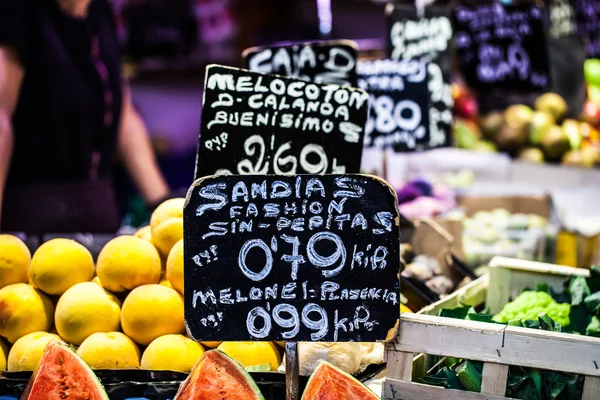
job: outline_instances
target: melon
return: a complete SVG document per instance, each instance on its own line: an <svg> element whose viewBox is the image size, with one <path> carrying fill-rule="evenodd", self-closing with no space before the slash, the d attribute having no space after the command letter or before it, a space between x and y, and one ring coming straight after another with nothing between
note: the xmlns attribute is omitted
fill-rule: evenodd
<svg viewBox="0 0 600 400"><path fill-rule="evenodd" d="M78 400L82 399L91 400L109 400L108 396L97 377L82 359L65 344L58 341L52 341L47 346L36 370L30 380L21 400Z"/></svg>
<svg viewBox="0 0 600 400"><path fill-rule="evenodd" d="M204 353L180 388L174 400L265 400L253 379L243 367L224 353L218 350L212 350Z"/></svg>
<svg viewBox="0 0 600 400"><path fill-rule="evenodd" d="M365 386L352 376L346 373L327 362L323 361L317 367L311 376L303 393L301 400L378 400L381 399Z"/></svg>

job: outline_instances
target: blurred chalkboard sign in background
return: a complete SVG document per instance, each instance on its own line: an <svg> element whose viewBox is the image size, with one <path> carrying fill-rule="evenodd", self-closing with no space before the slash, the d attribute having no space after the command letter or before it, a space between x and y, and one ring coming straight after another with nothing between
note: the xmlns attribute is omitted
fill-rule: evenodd
<svg viewBox="0 0 600 400"><path fill-rule="evenodd" d="M453 101L451 92L453 32L450 9L444 6L435 5L419 10L413 5L409 4L390 5L386 8L387 28L387 56L393 60L411 60L424 61L428 63L428 85L430 97L429 119L429 148L448 146L451 140L452 114Z"/></svg>
<svg viewBox="0 0 600 400"><path fill-rule="evenodd" d="M366 128L365 147L392 148L397 152L414 151L428 148L430 143L429 126L429 109L430 99L428 87L427 62L418 60L402 61L385 59L359 62L358 68L359 78L359 87L370 94L370 103L369 118Z"/></svg>
<svg viewBox="0 0 600 400"><path fill-rule="evenodd" d="M478 5L457 5L454 11L453 20L456 38L455 43L459 67L467 83L473 88L486 89L499 86L513 91L544 91L550 87L549 63L546 44L545 11L541 5L530 3L507 6L494 2L486 2Z"/></svg>

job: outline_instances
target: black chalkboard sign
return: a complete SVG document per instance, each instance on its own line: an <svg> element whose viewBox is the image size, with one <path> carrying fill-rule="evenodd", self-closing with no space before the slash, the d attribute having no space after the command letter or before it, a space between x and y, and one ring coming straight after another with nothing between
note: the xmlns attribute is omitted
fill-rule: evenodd
<svg viewBox="0 0 600 400"><path fill-rule="evenodd" d="M194 340L209 341L319 341L334 342L357 341L366 342L388 340L393 337L399 314L399 216L395 192L387 183L375 177L363 175L316 175L284 176L247 175L243 176L213 176L197 180L189 190L184 211L184 278L185 318L189 333Z"/></svg>
<svg viewBox="0 0 600 400"><path fill-rule="evenodd" d="M230 67L208 66L206 74L204 97L196 170L196 178L216 174L292 174L357 173L360 169L364 132L368 111L368 94L362 90L330 84L319 84L273 75L267 75Z"/></svg>
<svg viewBox="0 0 600 400"><path fill-rule="evenodd" d="M428 62L428 84L430 96L429 105L429 148L448 146L451 142L452 114L453 102L451 88L451 57L453 34L450 12L447 7L439 6L432 6L424 8L422 14L418 12L414 5L406 4L390 4L386 9L388 28L387 46L389 58L393 60L420 60Z"/></svg>
<svg viewBox="0 0 600 400"><path fill-rule="evenodd" d="M576 13L571 0L544 0L544 4L549 15L549 20L550 22L548 31L549 33L549 39L559 39L565 37L571 37L576 34Z"/></svg>
<svg viewBox="0 0 600 400"><path fill-rule="evenodd" d="M428 77L427 62L415 60L405 61L387 60L362 61L358 62L359 87L367 91L371 96L369 118L365 131L365 147L392 148L399 152L406 151L416 151L430 148L431 139L429 135L429 102Z"/></svg>
<svg viewBox="0 0 600 400"><path fill-rule="evenodd" d="M301 79L318 83L330 83L355 87L357 83L356 66L358 49L356 43L346 40L337 40L276 45L265 47L255 47L245 50L243 54L244 66L251 71L269 74L277 74Z"/></svg>
<svg viewBox="0 0 600 400"><path fill-rule="evenodd" d="M577 29L579 35L587 39L587 58L600 58L600 1L596 0L573 0L576 13Z"/></svg>
<svg viewBox="0 0 600 400"><path fill-rule="evenodd" d="M472 5L457 5L454 14L455 44L459 66L466 82L473 88L487 90L497 86L507 90L526 92L551 88L544 8L541 4L533 3L516 4L508 6L495 2L487 2L482 4Z"/></svg>

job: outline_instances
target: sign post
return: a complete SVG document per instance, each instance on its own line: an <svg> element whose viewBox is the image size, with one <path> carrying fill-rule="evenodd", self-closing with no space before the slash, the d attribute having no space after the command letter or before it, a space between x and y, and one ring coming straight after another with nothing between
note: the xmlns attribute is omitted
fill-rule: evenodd
<svg viewBox="0 0 600 400"><path fill-rule="evenodd" d="M195 182L188 193L184 210L184 244L185 320L190 337L197 341L286 341L287 398L298 399L297 379L298 371L297 341L344 342L357 341L362 342L385 341L392 339L396 333L399 317L399 216L395 192L384 180L366 175L309 175L287 176L262 175L222 176L203 177Z"/></svg>

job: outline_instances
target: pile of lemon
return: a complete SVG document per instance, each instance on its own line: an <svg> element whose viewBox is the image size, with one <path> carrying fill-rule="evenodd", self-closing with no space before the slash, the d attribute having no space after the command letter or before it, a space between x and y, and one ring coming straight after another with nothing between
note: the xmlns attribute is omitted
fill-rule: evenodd
<svg viewBox="0 0 600 400"><path fill-rule="evenodd" d="M100 253L96 264L87 248L76 242L66 239L54 239L43 244L33 255L21 240L11 235L0 235L0 371L27 371L35 369L48 342L55 340L62 340L75 346L79 355L94 369L144 369L189 372L207 347L218 347L248 367L262 365L276 371L281 361L281 351L273 343L223 343L215 342L197 343L185 336L183 293L183 215L184 199L170 199L158 207L153 214L149 226L142 228L132 236L119 236L107 243Z"/></svg>

